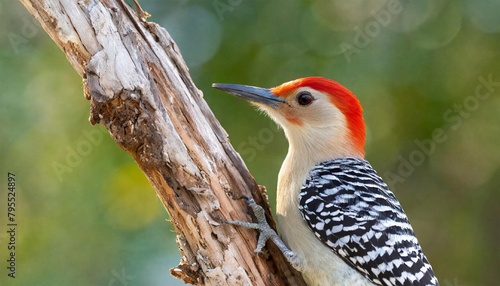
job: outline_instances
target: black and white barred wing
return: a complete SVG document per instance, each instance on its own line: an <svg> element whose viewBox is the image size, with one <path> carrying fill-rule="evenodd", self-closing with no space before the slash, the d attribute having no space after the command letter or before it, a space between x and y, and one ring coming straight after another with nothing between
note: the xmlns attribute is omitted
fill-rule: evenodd
<svg viewBox="0 0 500 286"><path fill-rule="evenodd" d="M376 284L381 285L439 285L434 273L421 248L405 213L394 195L366 160L354 158L342 158L318 164L310 173L300 193L300 198L299 208L303 217L317 237L345 261Z"/></svg>

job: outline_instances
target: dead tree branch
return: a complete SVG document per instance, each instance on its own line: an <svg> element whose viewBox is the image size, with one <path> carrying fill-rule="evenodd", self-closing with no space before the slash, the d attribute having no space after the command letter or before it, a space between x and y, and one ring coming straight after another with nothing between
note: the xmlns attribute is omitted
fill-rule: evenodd
<svg viewBox="0 0 500 286"><path fill-rule="evenodd" d="M249 173L240 157L231 146L226 133L214 116L191 79L184 61L175 44L165 29L155 24L146 21L147 13L138 7L139 15L122 0L87 0L75 1L43 0L21 0L30 13L34 15L54 41L64 52L68 60L84 81L84 95L90 102L90 121L93 125L99 123L106 127L117 144L134 158L151 183L170 216L177 234L177 240L182 256L181 264L171 270L172 275L189 283L208 285L304 285L302 278L286 261L277 248L270 243L268 259L253 254L256 244L257 232L224 224L226 220L251 221L246 202L232 199L244 195L251 195L260 204L266 207L269 222L273 223L265 195Z"/></svg>

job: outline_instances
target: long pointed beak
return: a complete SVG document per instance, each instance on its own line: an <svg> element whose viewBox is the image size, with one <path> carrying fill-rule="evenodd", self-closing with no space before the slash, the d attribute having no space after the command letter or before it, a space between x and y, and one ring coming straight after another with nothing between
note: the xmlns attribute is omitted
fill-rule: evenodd
<svg viewBox="0 0 500 286"><path fill-rule="evenodd" d="M286 101L276 96L271 90L252 86L233 84L229 84L213 83L212 87L246 100L251 102L260 103L274 108L275 107L282 103Z"/></svg>

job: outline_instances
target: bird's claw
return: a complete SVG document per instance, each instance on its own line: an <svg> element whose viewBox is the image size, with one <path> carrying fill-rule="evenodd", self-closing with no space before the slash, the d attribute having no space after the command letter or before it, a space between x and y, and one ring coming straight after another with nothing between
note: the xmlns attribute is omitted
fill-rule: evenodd
<svg viewBox="0 0 500 286"><path fill-rule="evenodd" d="M291 251L287 247L279 237L275 231L269 225L266 219L264 209L254 201L251 197L243 195L237 199L246 199L254 214L257 219L257 223L246 222L236 221L227 221L228 224L243 226L244 227L258 230L260 232L256 249L253 251L256 253L260 253L266 244L267 240L271 239L278 247L293 267L299 270L303 267L300 259L295 252Z"/></svg>
<svg viewBox="0 0 500 286"><path fill-rule="evenodd" d="M303 264L301 260L295 252L291 251L287 252L289 253L283 253L286 258L291 265L296 269L299 271L302 271L303 269Z"/></svg>
<svg viewBox="0 0 500 286"><path fill-rule="evenodd" d="M253 200L253 198L249 196L243 195L241 195L241 196L237 198L237 200L246 199L248 201Z"/></svg>
<svg viewBox="0 0 500 286"><path fill-rule="evenodd" d="M256 223L237 221L227 221L228 224L243 226L244 227L258 230L260 232L256 249L253 251L256 253L260 253L266 244L267 240L274 236L279 237L276 233L269 225L266 220L265 216L265 212L263 208L254 201L251 197L243 195L237 199L246 199L254 214L258 222Z"/></svg>

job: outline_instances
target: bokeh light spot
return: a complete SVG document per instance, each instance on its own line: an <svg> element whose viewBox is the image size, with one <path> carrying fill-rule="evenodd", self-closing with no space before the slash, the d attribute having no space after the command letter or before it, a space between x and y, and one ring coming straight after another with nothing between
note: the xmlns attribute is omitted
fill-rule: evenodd
<svg viewBox="0 0 500 286"><path fill-rule="evenodd" d="M160 21L160 25L166 28L179 47L185 60L189 67L193 67L198 66L206 62L212 58L218 49L221 41L221 28L219 20L214 15L202 7L192 6L186 6L178 9L172 14L166 16Z"/></svg>
<svg viewBox="0 0 500 286"><path fill-rule="evenodd" d="M479 30L486 33L496 33L500 32L500 1L496 0L468 0L466 3L466 14L473 25Z"/></svg>

